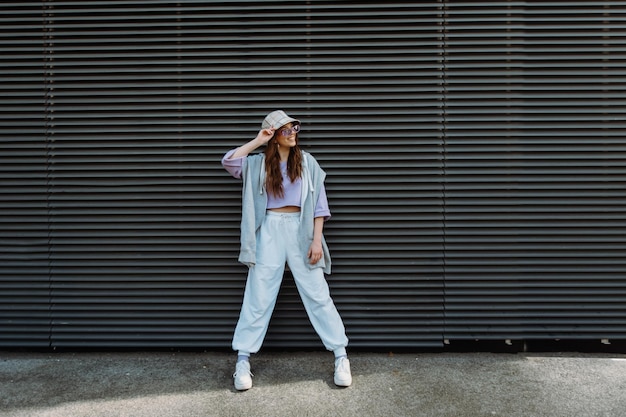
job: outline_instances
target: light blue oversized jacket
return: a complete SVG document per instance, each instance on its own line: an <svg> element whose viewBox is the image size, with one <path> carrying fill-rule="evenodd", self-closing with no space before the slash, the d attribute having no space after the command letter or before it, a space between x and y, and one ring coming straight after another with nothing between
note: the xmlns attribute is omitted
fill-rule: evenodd
<svg viewBox="0 0 626 417"><path fill-rule="evenodd" d="M256 263L256 233L261 225L266 214L267 200L267 192L265 188L265 157L263 153L250 155L243 161L241 177L243 181L242 196L241 243L239 261L249 267ZM298 240L301 244L300 248L303 252L303 259L308 259L307 254L313 240L314 228L314 214L317 201L325 180L326 174L312 155L302 150L303 159L302 180L302 194L300 217L300 224ZM324 273L331 274L331 263L330 252L323 236L322 237L323 257L315 264L305 263L310 269L323 268Z"/></svg>

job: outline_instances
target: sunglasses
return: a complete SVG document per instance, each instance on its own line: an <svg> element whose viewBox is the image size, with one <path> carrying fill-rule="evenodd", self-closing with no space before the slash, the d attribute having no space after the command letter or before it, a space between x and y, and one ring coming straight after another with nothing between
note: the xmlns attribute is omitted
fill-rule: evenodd
<svg viewBox="0 0 626 417"><path fill-rule="evenodd" d="M278 131L280 135L284 136L288 136L292 134L293 133L298 133L301 129L301 127L298 123L290 128L281 129Z"/></svg>

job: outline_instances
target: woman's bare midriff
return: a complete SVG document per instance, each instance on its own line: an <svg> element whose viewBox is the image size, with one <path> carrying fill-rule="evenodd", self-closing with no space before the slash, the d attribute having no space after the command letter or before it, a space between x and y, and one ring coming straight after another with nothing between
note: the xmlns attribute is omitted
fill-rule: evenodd
<svg viewBox="0 0 626 417"><path fill-rule="evenodd" d="M286 206L278 208L274 208L268 209L273 212L286 213L293 213L298 212L300 211L300 207L296 206Z"/></svg>

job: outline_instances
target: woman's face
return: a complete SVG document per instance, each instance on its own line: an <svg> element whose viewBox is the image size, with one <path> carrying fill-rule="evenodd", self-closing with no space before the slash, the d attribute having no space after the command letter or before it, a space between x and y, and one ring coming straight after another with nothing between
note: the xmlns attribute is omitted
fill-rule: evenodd
<svg viewBox="0 0 626 417"><path fill-rule="evenodd" d="M297 145L297 134L300 130L300 125L296 123L289 123L276 130L275 138L279 146L286 147L293 147Z"/></svg>

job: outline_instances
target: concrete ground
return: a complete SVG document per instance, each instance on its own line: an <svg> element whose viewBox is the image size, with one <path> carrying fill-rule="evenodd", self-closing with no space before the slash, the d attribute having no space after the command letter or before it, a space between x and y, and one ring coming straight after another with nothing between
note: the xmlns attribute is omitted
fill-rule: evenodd
<svg viewBox="0 0 626 417"><path fill-rule="evenodd" d="M493 416L590 417L594 416L619 417L626 415L626 355L603 353L387 353L350 353L354 385L348 388L338 388L332 383L333 357L328 352L267 352L253 356L254 387L245 393L233 390L234 354L227 352L172 352L44 353L0 351L0 417L11 417L172 416L188 417L235 416L347 416L447 416L464 417Z"/></svg>

